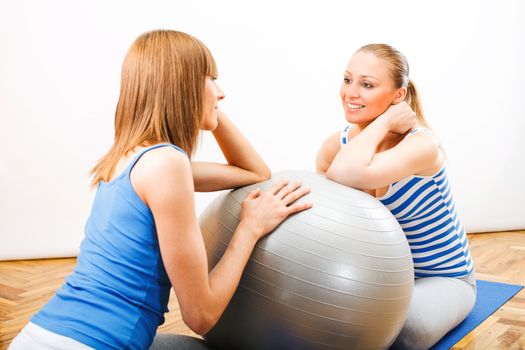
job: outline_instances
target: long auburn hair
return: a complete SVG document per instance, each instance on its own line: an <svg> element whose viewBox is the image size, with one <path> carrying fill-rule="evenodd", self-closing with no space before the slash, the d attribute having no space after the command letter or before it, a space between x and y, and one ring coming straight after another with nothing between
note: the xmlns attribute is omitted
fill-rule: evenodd
<svg viewBox="0 0 525 350"><path fill-rule="evenodd" d="M122 66L120 93L116 109L114 125L115 129L114 142L109 151L102 157L91 171L93 187L101 181L108 181L112 175L120 158L135 147L153 145L159 143L169 143L177 145L190 156L195 150L199 133L204 117L204 89L206 76L217 77L217 69L215 61L209 50L201 41L186 33L170 30L157 30L144 33L137 38L128 50Z"/></svg>
<svg viewBox="0 0 525 350"><path fill-rule="evenodd" d="M407 87L407 93L405 100L414 112L419 123L428 128L429 126L424 115L420 99L418 90L413 82L409 77L409 66L406 57L400 52L391 46L386 44L369 44L361 47L357 52L365 52L374 54L378 58L382 59L388 66L396 88Z"/></svg>

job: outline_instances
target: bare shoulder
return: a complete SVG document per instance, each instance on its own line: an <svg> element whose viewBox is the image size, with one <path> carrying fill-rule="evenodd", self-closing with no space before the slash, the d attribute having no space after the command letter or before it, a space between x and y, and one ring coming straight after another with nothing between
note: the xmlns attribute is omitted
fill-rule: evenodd
<svg viewBox="0 0 525 350"><path fill-rule="evenodd" d="M141 162L146 165L156 168L168 167L168 169L175 164L181 165L189 162L188 158L185 154L178 150L172 147L167 146L165 147L159 147L145 153L141 158Z"/></svg>
<svg viewBox="0 0 525 350"><path fill-rule="evenodd" d="M440 144L438 140L431 132L423 131L419 131L404 139L401 143L412 152L416 152L416 158L420 165L418 175L424 175L422 176L432 175L441 169L444 159Z"/></svg>
<svg viewBox="0 0 525 350"><path fill-rule="evenodd" d="M131 181L136 191L145 202L148 202L148 194L153 192L164 191L169 191L175 187L188 187L188 190L192 190L193 182L191 172L191 166L188 157L183 153L171 147L159 147L145 153L137 163L134 168L131 174Z"/></svg>
<svg viewBox="0 0 525 350"><path fill-rule="evenodd" d="M424 152L436 153L440 151L440 144L437 138L430 132L422 130L414 133L408 137L405 137L404 141L407 141L419 146L422 147Z"/></svg>
<svg viewBox="0 0 525 350"><path fill-rule="evenodd" d="M317 154L315 162L316 164L316 170L318 173L325 174L332 162L335 157L340 150L340 132L335 132L327 137L323 142Z"/></svg>
<svg viewBox="0 0 525 350"><path fill-rule="evenodd" d="M341 132L335 132L327 137L323 142L319 150L318 157L321 157L326 160L332 160L340 149L341 145Z"/></svg>
<svg viewBox="0 0 525 350"><path fill-rule="evenodd" d="M167 147L159 147L145 153L141 158L137 166L140 164L143 172L148 173L155 173L158 175L165 172L171 173L169 172L179 169L189 167L190 163L188 157L183 153L175 148L166 146Z"/></svg>
<svg viewBox="0 0 525 350"><path fill-rule="evenodd" d="M340 141L341 134L342 133L338 131L333 133L326 138L323 144L328 147L331 148L339 147L341 140Z"/></svg>

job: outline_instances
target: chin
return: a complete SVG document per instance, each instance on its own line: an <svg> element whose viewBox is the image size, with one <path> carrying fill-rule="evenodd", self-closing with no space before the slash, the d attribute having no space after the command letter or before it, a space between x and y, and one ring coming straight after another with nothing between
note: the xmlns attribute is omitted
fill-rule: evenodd
<svg viewBox="0 0 525 350"><path fill-rule="evenodd" d="M346 119L349 123L354 124L361 124L367 122L368 118L358 117L354 115L346 115Z"/></svg>
<svg viewBox="0 0 525 350"><path fill-rule="evenodd" d="M213 123L206 123L203 129L207 131L214 131L218 126L218 122L216 121Z"/></svg>
<svg viewBox="0 0 525 350"><path fill-rule="evenodd" d="M348 122L352 124L369 124L379 116L363 115L359 115L347 113L345 113L345 117Z"/></svg>
<svg viewBox="0 0 525 350"><path fill-rule="evenodd" d="M204 118L202 125L201 130L210 131L212 131L216 129L218 125L218 116L215 114L211 115L213 116L209 116L209 115Z"/></svg>

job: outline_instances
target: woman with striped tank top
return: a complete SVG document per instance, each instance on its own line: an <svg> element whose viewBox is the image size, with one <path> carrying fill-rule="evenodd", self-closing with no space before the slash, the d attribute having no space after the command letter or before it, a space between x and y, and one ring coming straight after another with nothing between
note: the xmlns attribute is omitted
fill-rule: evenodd
<svg viewBox="0 0 525 350"><path fill-rule="evenodd" d="M139 36L128 51L122 69L120 95L115 114L115 143L93 169L93 184L97 189L74 272L56 294L31 320L11 344L9 350L112 349L210 349L204 341L191 337L163 334L155 337L158 326L163 323L171 288L175 291L183 320L196 333L203 335L216 323L232 297L256 242L291 214L308 208L310 204L294 202L309 191L298 183L279 182L267 191L256 190L249 193L241 206L240 222L218 264L209 273L204 243L194 210L194 191L213 191L237 187L261 181L270 176L269 169L248 141L225 115L218 108L218 103L225 95L216 83L217 69L212 55L203 43L189 35L178 31L157 30ZM190 161L200 130L211 131L223 153L227 164Z"/></svg>
<svg viewBox="0 0 525 350"><path fill-rule="evenodd" d="M465 318L473 307L476 296L474 268L465 231L459 219L447 174L444 153L438 141L429 130L421 108L416 88L409 78L409 69L406 57L390 46L383 44L371 44L362 47L353 55L346 68L340 94L346 119L349 124L340 132L333 133L322 145L316 160L317 170L332 180L364 191L378 198L394 215L405 233L412 253L415 272L415 284L407 320L393 347L400 349L428 349Z"/></svg>

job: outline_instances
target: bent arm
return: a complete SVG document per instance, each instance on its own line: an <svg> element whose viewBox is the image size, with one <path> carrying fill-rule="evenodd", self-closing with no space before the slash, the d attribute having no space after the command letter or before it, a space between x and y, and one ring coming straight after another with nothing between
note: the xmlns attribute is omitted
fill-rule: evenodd
<svg viewBox="0 0 525 350"><path fill-rule="evenodd" d="M332 180L342 184L361 189L373 189L379 187L370 187L377 181L370 181L369 168L380 144L389 131L387 120L383 118L378 118L357 135L348 141L347 145L341 148L327 171L327 177Z"/></svg>
<svg viewBox="0 0 525 350"><path fill-rule="evenodd" d="M407 137L394 147L388 150L377 153L377 147L389 131L388 126L378 118L355 137L338 153L327 172L327 177L332 180L345 185L364 190L370 190L384 187L409 176L418 174L441 165L439 146L436 140L425 133L420 133Z"/></svg>
<svg viewBox="0 0 525 350"><path fill-rule="evenodd" d="M186 156L172 148L165 147L148 152L134 168L131 179L134 187L139 195L149 207L153 215L164 266L177 296L184 322L195 332L202 335L209 331L221 316L232 297L238 285L242 274L257 240L272 230L289 215L310 208L312 203L294 203L298 199L310 191L296 183L289 184L285 181L281 181L266 192L252 191L243 202L240 221L223 256L209 274L206 251L194 209L194 189L190 163Z"/></svg>
<svg viewBox="0 0 525 350"><path fill-rule="evenodd" d="M240 224L223 257L212 272L208 274L207 258L204 244L194 209L194 189L190 163L184 155L171 149L166 148L157 150L154 158L148 153L142 160L142 165L132 180L139 193L151 210L154 218L163 262L179 302L183 321L197 334L205 334L217 321L229 302L240 280L241 275L256 242L256 235Z"/></svg>
<svg viewBox="0 0 525 350"><path fill-rule="evenodd" d="M192 162L192 170L195 190L201 192L214 191L232 188L239 187L263 181L269 178L271 173L267 165L250 143L223 112L219 110L219 123L213 134L228 164L223 164L207 162Z"/></svg>

